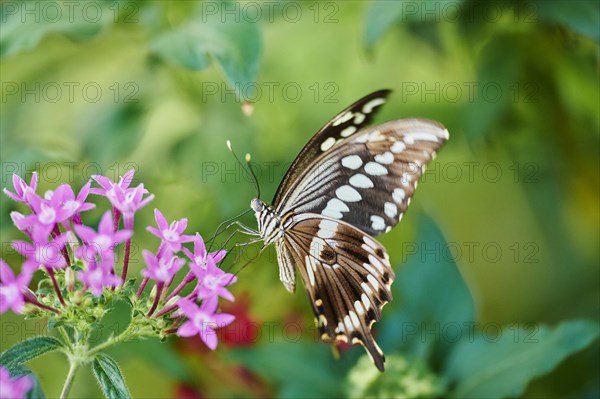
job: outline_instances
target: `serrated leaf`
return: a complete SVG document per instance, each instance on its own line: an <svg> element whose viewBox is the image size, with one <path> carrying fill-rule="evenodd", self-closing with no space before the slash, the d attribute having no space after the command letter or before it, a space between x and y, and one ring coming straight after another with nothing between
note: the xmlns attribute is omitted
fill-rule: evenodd
<svg viewBox="0 0 600 399"><path fill-rule="evenodd" d="M188 20L177 27L158 36L151 45L151 50L164 59L175 64L186 68L198 70L206 68L210 65L213 58L217 61L223 70L227 81L234 89L241 99L243 95L254 97L250 84L256 81L261 50L261 42L259 29L257 24L242 20L236 22L234 18L228 18L223 22L218 14L208 15L198 10L190 14ZM228 2L221 2L219 7L232 7Z"/></svg>
<svg viewBox="0 0 600 399"><path fill-rule="evenodd" d="M63 347L63 343L55 338L47 336L37 337L20 342L7 350L0 355L0 364L11 370L45 353L59 349Z"/></svg>
<svg viewBox="0 0 600 399"><path fill-rule="evenodd" d="M93 373L106 398L112 399L113 398L131 398L131 395L125 383L125 381L120 369L116 361L106 354L100 353L95 357L92 367Z"/></svg>
<svg viewBox="0 0 600 399"><path fill-rule="evenodd" d="M553 328L545 326L536 327L532 330L521 327L509 330L505 333L491 337L480 334L472 340L467 339L461 342L448 360L444 373L449 382L454 385L451 397L462 398L495 398L516 397L522 394L530 381L549 372L570 355L583 349L599 338L599 326L597 321L576 320L564 322Z"/></svg>
<svg viewBox="0 0 600 399"><path fill-rule="evenodd" d="M463 331L466 323L471 323L474 318L474 304L470 292L453 258L440 254L451 254L446 241L440 230L429 217L422 216L418 226L418 233L414 243L406 243L405 252L409 257L406 263L398 270L393 288L394 301L389 306L393 306L394 311L384 315L379 331L378 340L384 350L397 349L432 362L434 370L439 366L453 344L454 335L442 333L448 329ZM435 252L426 252L431 248L435 248Z"/></svg>

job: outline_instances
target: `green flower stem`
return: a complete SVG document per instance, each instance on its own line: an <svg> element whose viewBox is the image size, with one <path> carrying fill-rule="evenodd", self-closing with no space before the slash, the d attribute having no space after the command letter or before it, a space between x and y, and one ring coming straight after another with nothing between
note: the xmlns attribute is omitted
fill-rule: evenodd
<svg viewBox="0 0 600 399"><path fill-rule="evenodd" d="M134 318L132 321L124 331L118 335L108 339L104 342L94 347L87 352L87 356L91 359L98 353L110 347L126 340L134 337L138 337L146 335L152 335L152 334L144 332L144 326L136 323Z"/></svg>
<svg viewBox="0 0 600 399"><path fill-rule="evenodd" d="M60 397L62 399L66 399L68 395L75 377L77 371L79 367L80 363L79 359L71 356L69 356L70 368L64 385Z"/></svg>
<svg viewBox="0 0 600 399"><path fill-rule="evenodd" d="M65 327L58 327L58 330L65 344L71 352L73 351L73 347L71 343L71 341L68 334L64 328Z"/></svg>

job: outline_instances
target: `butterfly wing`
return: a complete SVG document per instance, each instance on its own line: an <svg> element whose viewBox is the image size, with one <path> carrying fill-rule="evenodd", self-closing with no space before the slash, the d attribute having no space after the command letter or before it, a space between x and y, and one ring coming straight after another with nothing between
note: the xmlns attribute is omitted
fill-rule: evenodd
<svg viewBox="0 0 600 399"><path fill-rule="evenodd" d="M394 277L385 248L369 236L347 223L317 214L297 214L292 216L283 238L283 245L297 265L305 287L310 299L321 338L328 342L342 341L353 344L358 342L364 346L379 370L383 371L384 355L376 343L371 333L372 324L380 319L382 307L392 299L390 287Z"/></svg>
<svg viewBox="0 0 600 399"><path fill-rule="evenodd" d="M292 184L297 181L301 174L312 161L330 148L339 140L353 135L363 127L368 125L372 120L379 109L387 100L390 90L379 90L362 98L342 111L321 128L303 148L287 171L285 176L276 193L272 203L274 205L279 203L283 194L287 192Z"/></svg>
<svg viewBox="0 0 600 399"><path fill-rule="evenodd" d="M403 119L389 122L362 130L336 144L316 158L303 172L296 183L282 196L280 203L275 204L277 213L282 215L290 211L298 213L316 213L346 222L372 235L384 234L397 224L407 209L420 177L424 173L425 167L448 138L448 131L439 123L422 119Z"/></svg>

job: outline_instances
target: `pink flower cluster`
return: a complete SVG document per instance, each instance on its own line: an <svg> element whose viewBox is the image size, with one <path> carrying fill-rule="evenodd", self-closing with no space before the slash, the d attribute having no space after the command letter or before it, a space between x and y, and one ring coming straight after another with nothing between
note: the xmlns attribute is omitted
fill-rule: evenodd
<svg viewBox="0 0 600 399"><path fill-rule="evenodd" d="M25 204L32 212L27 215L12 211L11 217L15 225L28 237L29 241L15 240L12 247L25 257L19 274L15 274L5 261L0 259L0 314L11 308L15 313L22 313L27 302L60 315L63 307L72 306L65 298L64 293L78 289L66 276L75 276L81 288L99 298L106 290L114 290L126 282L135 213L155 198L141 184L132 188L134 171L130 170L117 183L104 176L91 176L100 187L91 187L91 182L86 183L76 196L69 185L63 183L53 191L46 192L43 197L37 194L37 175L34 171L29 185L17 175L13 176L14 193L4 188L4 193L14 200ZM236 276L225 272L217 266L227 253L223 250L209 253L200 234L186 235L187 218L169 223L157 208L155 212L156 227L151 226L146 229L161 239L156 253L144 249L142 254L147 267L142 270L143 279L135 297L139 300L149 281L155 282L150 297L152 304L146 317L168 317L174 320L172 331L182 336L199 335L212 350L218 345L214 329L233 322L233 316L217 313L219 297L234 301L233 295L226 287L236 281ZM52 282L58 303L54 304L42 303L28 287L37 270L44 270ZM86 201L90 193L109 199L113 210L104 212L97 230L82 223L81 213L93 209L97 205ZM121 275L117 275L117 246L125 245ZM175 288L171 289L177 274L187 264L188 270L183 279ZM179 295L192 282L196 287L182 299ZM56 278L57 269L65 270L65 281ZM193 242L193 252L182 245ZM83 266L77 271L71 270L76 263ZM119 228L122 217L123 229Z"/></svg>

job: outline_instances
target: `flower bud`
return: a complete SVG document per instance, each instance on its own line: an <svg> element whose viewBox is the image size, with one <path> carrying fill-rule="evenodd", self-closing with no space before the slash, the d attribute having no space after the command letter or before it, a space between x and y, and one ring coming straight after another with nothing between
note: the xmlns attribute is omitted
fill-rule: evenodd
<svg viewBox="0 0 600 399"><path fill-rule="evenodd" d="M180 297L181 296L177 295L168 300L164 307L167 308L173 306L179 301Z"/></svg>
<svg viewBox="0 0 600 399"><path fill-rule="evenodd" d="M75 273L71 267L67 266L65 270L65 281L68 291L72 292L74 290L75 278Z"/></svg>

